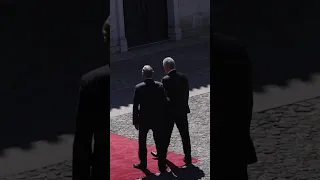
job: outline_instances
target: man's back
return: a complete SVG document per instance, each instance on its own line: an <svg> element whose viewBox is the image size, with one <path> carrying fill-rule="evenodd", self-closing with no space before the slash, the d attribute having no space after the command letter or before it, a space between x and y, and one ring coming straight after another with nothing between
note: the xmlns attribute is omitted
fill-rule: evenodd
<svg viewBox="0 0 320 180"><path fill-rule="evenodd" d="M170 100L170 107L173 113L181 113L183 114L190 113L189 104L188 106L189 92L189 86L187 77L183 74L176 71L177 70L172 70L172 71L162 78L162 82L165 89L168 97Z"/></svg>
<svg viewBox="0 0 320 180"><path fill-rule="evenodd" d="M98 117L105 118L109 116L109 112L105 112L105 109L109 107L109 101L110 83L110 70L109 65L107 65L93 70L86 74L82 76L81 84L82 87L87 89L88 94L90 97L90 110L91 115ZM102 115L103 117L100 116Z"/></svg>
<svg viewBox="0 0 320 180"><path fill-rule="evenodd" d="M220 34L214 33L212 40L212 53L211 57L214 65L212 70L213 76L213 85L212 87L213 97L215 97L213 105L218 105L214 109L218 110L220 108L229 107L234 106L232 107L238 106L234 109L237 109L243 111L244 108L248 108L251 109L253 105L252 80L251 67L251 62L246 51L245 47L241 44L235 39L231 37Z"/></svg>
<svg viewBox="0 0 320 180"><path fill-rule="evenodd" d="M213 64L212 75L211 95L212 100L211 104L212 124L213 142L216 146L215 151L217 151L218 159L224 161L232 160L236 162L251 163L256 161L256 155L250 136L250 126L252 113L253 99L251 76L251 63L247 53L245 47L239 43L236 39L220 34L214 34L212 39L211 52L211 59ZM238 154L234 154L233 149L237 147Z"/></svg>
<svg viewBox="0 0 320 180"><path fill-rule="evenodd" d="M140 107L138 111L139 111L139 119L140 123L148 123L154 119L159 119L164 115L164 111L166 100L165 92L162 83L155 81L151 79L148 79L143 82L136 85L135 95L134 100L134 106L139 105ZM136 112L136 110L134 110L134 115Z"/></svg>
<svg viewBox="0 0 320 180"><path fill-rule="evenodd" d="M81 81L80 96L78 104L76 123L76 130L74 143L73 172L74 179L85 179L90 176L90 166L92 166L91 173L91 179L100 179L107 178L107 173L106 169L109 167L109 143L108 139L109 133L109 127L107 126L109 119L110 104L109 100L110 88L110 70L108 65L94 70L84 75ZM93 154L91 148L92 138L94 138L94 149Z"/></svg>

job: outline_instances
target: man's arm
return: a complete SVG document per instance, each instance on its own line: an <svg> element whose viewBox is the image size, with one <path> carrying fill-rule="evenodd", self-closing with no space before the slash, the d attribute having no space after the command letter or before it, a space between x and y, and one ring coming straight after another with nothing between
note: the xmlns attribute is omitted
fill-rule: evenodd
<svg viewBox="0 0 320 180"><path fill-rule="evenodd" d="M165 89L162 83L161 83L159 87L161 90L161 95L160 93L162 101L164 106L166 106L169 101L169 97L168 99L166 91Z"/></svg>
<svg viewBox="0 0 320 180"><path fill-rule="evenodd" d="M133 125L138 125L139 123L139 112L140 98L138 88L136 85L134 93L133 108Z"/></svg>
<svg viewBox="0 0 320 180"><path fill-rule="evenodd" d="M80 87L79 99L77 108L76 125L76 130L74 138L73 151L73 180L90 179L90 171L92 152L92 143L93 131L91 122L90 117L90 109L91 105L90 102L90 98L88 90L88 85L83 80Z"/></svg>
<svg viewBox="0 0 320 180"><path fill-rule="evenodd" d="M169 99L168 94L166 86L167 86L166 81L163 77L161 80L161 82L165 93L166 99L167 104L170 100L170 97Z"/></svg>

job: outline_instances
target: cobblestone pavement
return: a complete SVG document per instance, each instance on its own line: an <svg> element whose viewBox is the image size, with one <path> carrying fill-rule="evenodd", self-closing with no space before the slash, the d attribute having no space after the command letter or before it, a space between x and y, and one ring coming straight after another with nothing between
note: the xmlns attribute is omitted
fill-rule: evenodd
<svg viewBox="0 0 320 180"><path fill-rule="evenodd" d="M273 180L275 179L280 180L284 179L297 180L320 180L320 97L316 98L266 111L261 113L254 113L251 132L257 149L259 162L250 166L249 169L252 180Z"/></svg>
<svg viewBox="0 0 320 180"><path fill-rule="evenodd" d="M259 113L254 113L252 124L252 137L254 141L258 155L259 162L249 166L250 180L279 180L283 179L296 180L320 180L320 174L320 97L312 99ZM192 112L189 117L191 135L193 150L193 155L201 160L196 164L205 174L204 179L210 179L209 142L209 93L189 98ZM71 179L71 170L70 161L66 161L61 163L36 170L27 172L4 178L0 178L2 180L13 180L20 179L25 180L56 179L67 180ZM111 131L115 133L129 137L136 138L137 134L131 124L131 114L126 114L112 118L111 123ZM176 127L172 137L170 150L182 153L181 142ZM151 133L147 142L153 144Z"/></svg>

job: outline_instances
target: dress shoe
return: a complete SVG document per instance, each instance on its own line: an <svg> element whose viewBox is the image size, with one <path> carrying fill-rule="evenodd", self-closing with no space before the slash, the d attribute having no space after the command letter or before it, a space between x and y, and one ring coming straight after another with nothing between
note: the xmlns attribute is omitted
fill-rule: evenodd
<svg viewBox="0 0 320 180"><path fill-rule="evenodd" d="M147 165L145 164L139 163L141 164L133 164L133 167L139 169L146 169L147 167Z"/></svg>
<svg viewBox="0 0 320 180"><path fill-rule="evenodd" d="M156 151L152 151L151 154L152 156L157 157L158 157L158 155Z"/></svg>

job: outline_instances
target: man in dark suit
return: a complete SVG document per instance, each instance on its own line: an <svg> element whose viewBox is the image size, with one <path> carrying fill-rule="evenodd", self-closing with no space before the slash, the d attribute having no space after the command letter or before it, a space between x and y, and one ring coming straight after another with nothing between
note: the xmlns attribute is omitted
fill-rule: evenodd
<svg viewBox="0 0 320 180"><path fill-rule="evenodd" d="M211 56L212 70L211 100L211 124L213 128L211 130L212 139L211 140L213 149L211 150L212 154L211 158L214 165L212 176L221 179L248 179L247 165L257 161L255 150L250 134L250 126L252 114L253 102L251 63L246 48L235 39L222 34L214 33L212 38L211 47Z"/></svg>
<svg viewBox="0 0 320 180"><path fill-rule="evenodd" d="M73 147L73 180L98 180L107 179L110 177L109 168L109 148L110 144L109 139L109 127L106 125L110 118L110 102L109 98L110 90L110 72L109 65L105 65L86 74L82 77L81 82L79 98L76 121L76 129ZM109 28L108 19L104 25L103 32L107 50L105 58L109 59L109 39L110 28ZM92 151L92 139L94 139L94 148Z"/></svg>
<svg viewBox="0 0 320 180"><path fill-rule="evenodd" d="M145 78L144 82L140 83L135 86L134 100L133 107L133 124L138 131L139 129L139 151L138 153L140 161L140 164L134 164L134 168L146 169L147 165L147 149L146 147L147 135L150 129L153 131L153 135L156 145L156 147L159 152L158 166L161 173L166 171L166 160L164 148L162 140L163 127L164 125L165 106L167 102L167 98L162 83L152 80L153 71L152 66L147 65L142 68L142 74Z"/></svg>
<svg viewBox="0 0 320 180"><path fill-rule="evenodd" d="M162 78L162 82L169 100L168 114L171 116L167 116L170 122L166 128L167 133L166 142L167 149L170 143L171 135L173 130L174 124L176 124L182 139L183 148L185 156L183 161L187 164L191 164L192 159L191 156L191 147L187 114L191 112L188 104L189 96L189 85L187 77L183 74L176 71L175 66L175 62L172 58L168 57L163 60L163 64L164 70L167 74ZM151 152L152 155L156 157L158 156L157 152Z"/></svg>

